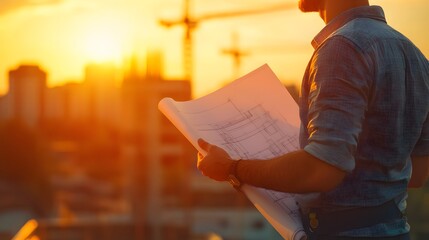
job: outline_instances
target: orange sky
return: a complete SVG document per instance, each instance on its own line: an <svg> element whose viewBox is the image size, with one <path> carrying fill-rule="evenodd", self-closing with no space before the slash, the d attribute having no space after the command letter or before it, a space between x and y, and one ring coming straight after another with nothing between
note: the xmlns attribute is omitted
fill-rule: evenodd
<svg viewBox="0 0 429 240"><path fill-rule="evenodd" d="M78 81L82 79L84 65L90 61L109 61L121 66L125 57L136 51L142 60L147 49L155 48L163 52L165 61L165 70L168 77L180 78L183 74L182 61L182 46L183 28L177 27L167 29L163 28L156 22L160 19L178 19L182 14L182 0L57 0L1 0L0 8L0 95L7 90L7 71L22 63L38 63L48 72L48 82L51 86L60 84L66 81ZM312 50L309 43L314 35L324 26L317 14L303 14L294 9L264 14L219 19L201 22L194 34L194 96L199 96L212 90L231 80L234 71L232 58L220 52L231 45L231 37L234 32L238 35L239 47L249 53L242 61L240 73L243 74L267 62L285 83L299 83ZM374 0L370 3L384 7L388 22L415 42L425 55L429 57L429 32L426 27L429 22L429 2L425 0ZM201 1L191 0L191 12L195 17L209 13L253 9L290 2L295 4L296 0L207 0Z"/></svg>

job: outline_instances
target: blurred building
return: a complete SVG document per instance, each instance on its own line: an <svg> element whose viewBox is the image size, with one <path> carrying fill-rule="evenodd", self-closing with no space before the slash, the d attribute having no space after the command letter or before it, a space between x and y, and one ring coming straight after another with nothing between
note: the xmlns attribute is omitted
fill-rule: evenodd
<svg viewBox="0 0 429 240"><path fill-rule="evenodd" d="M195 156L195 152L192 147L182 135L161 114L157 108L158 102L164 97L171 97L178 100L191 100L191 86L189 81L164 79L162 75L162 61L160 53L152 53L147 56L145 74L139 74L136 58L131 59L129 69L124 79L122 89L122 121L121 125L123 138L123 155L126 160L130 183L129 194L132 204L133 220L142 226L147 224L151 226L153 239L161 239L162 233L166 233L165 229L175 228L174 235L181 229L186 229L186 221L181 221L179 225L165 223L165 211L178 208L183 209L186 205L186 199L189 192L188 185L188 177L192 160Z"/></svg>
<svg viewBox="0 0 429 240"><path fill-rule="evenodd" d="M86 102L89 106L90 121L95 124L101 124L110 127L118 127L120 116L120 92L117 85L118 71L114 65L105 63L103 64L90 64L85 67L85 77L84 84L89 92L89 102Z"/></svg>
<svg viewBox="0 0 429 240"><path fill-rule="evenodd" d="M299 99L299 95L300 95L299 91L300 91L298 87L296 85L290 84L292 85L287 85L285 86L289 93L295 101L296 102L298 103Z"/></svg>
<svg viewBox="0 0 429 240"><path fill-rule="evenodd" d="M11 105L9 102L9 95L2 95L4 96L0 96L0 121L3 121L7 119L10 119L12 115L11 114Z"/></svg>
<svg viewBox="0 0 429 240"><path fill-rule="evenodd" d="M57 86L52 88L47 89L46 93L45 112L45 117L46 121L53 123L59 123L57 122L66 123L64 122L73 123L78 123L89 122L90 117L90 113L89 98L90 100L89 90L84 84L80 83L68 83L61 86Z"/></svg>
<svg viewBox="0 0 429 240"><path fill-rule="evenodd" d="M149 226L150 233L144 233L141 227L142 234L150 239L193 239L193 237L213 232L226 239L280 239L276 232L257 211L242 194L238 193L227 183L218 183L203 176L196 168L196 150L173 125L170 121L161 114L157 108L158 102L164 97L169 97L179 101L186 101L191 99L191 85L189 81L164 79L162 75L162 59L158 53L152 53L148 55L145 75L141 77L138 71L137 60L132 57L128 73L124 78L122 89L122 106L123 155L127 162L130 186L129 192L133 202L132 211L134 220L138 223Z"/></svg>
<svg viewBox="0 0 429 240"><path fill-rule="evenodd" d="M162 55L155 52L147 55L144 73L138 72L139 66L136 58L132 58L120 89L117 85L117 71L113 65L93 64L86 67L84 81L46 89L46 76L37 71L38 67L21 67L16 70L27 74L12 74L11 81L26 75L32 84L22 83L18 80L8 94L0 98L0 119L21 118L34 127L38 127L46 139L54 192L54 203L52 207L52 218L41 221L38 233L45 239L61 239L65 236L74 236L78 239L117 239L118 234L125 239L149 239L153 240L200 239L214 233L225 239L280 239L276 232L242 194L236 192L229 184L215 182L201 175L196 168L196 151L188 141L157 108L158 103L164 96L180 101L191 100L191 83L187 80L167 79L163 76ZM15 98L21 99L25 94L35 101L30 103L28 99L16 101ZM107 235L105 229L111 229Z"/></svg>
<svg viewBox="0 0 429 240"><path fill-rule="evenodd" d="M47 74L38 65L20 65L19 67L13 70L9 71L9 89L8 96L6 96L5 113L6 119L14 119L22 121L31 127L35 127L41 124L45 113L44 101L46 89L46 80Z"/></svg>

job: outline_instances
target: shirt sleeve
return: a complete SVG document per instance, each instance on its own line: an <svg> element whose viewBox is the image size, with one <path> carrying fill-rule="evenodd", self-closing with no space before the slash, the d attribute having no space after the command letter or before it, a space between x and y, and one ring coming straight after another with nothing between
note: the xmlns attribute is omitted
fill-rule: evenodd
<svg viewBox="0 0 429 240"><path fill-rule="evenodd" d="M355 165L354 155L356 150L358 140L358 136L361 131L365 112L367 107L370 76L371 69L365 56L354 44L347 39L341 36L335 36L328 39L315 53L311 62L311 68L309 80L310 84L308 103L309 107L307 128L309 133L308 144L304 148L305 151L314 156L345 171L350 171L354 169Z"/></svg>

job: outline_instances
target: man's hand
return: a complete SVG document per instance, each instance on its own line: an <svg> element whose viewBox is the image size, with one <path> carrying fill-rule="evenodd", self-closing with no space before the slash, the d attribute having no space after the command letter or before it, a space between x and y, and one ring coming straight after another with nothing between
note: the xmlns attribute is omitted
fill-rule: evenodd
<svg viewBox="0 0 429 240"><path fill-rule="evenodd" d="M227 180L231 164L233 160L230 157L226 151L219 147L211 144L207 142L202 139L198 139L198 143L201 148L207 152L205 157L200 153L198 153L198 158L197 167L202 173L204 175L213 179L217 181L225 181Z"/></svg>

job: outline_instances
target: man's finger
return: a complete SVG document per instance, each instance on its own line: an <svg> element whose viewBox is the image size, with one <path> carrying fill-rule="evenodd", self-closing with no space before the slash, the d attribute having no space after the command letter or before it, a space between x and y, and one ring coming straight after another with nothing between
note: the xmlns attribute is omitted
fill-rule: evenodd
<svg viewBox="0 0 429 240"><path fill-rule="evenodd" d="M198 143L201 148L207 152L208 152L211 146L211 144L210 144L204 140L200 138L199 140L198 138Z"/></svg>

